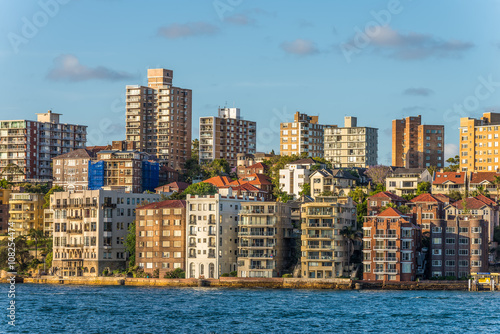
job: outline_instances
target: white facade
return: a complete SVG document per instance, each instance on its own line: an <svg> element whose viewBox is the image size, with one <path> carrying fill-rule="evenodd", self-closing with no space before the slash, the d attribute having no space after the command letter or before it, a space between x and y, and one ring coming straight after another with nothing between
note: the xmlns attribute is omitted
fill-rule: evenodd
<svg viewBox="0 0 500 334"><path fill-rule="evenodd" d="M186 254L187 259L186 264L186 278L219 278L222 274L237 271L238 231L238 215L241 208L241 202L247 200L255 200L238 196L223 196L219 194L213 195L187 195L186 204L186 216L187 222L186 245L187 249Z"/></svg>
<svg viewBox="0 0 500 334"><path fill-rule="evenodd" d="M110 271L117 269L125 269L128 258L125 247L125 240L128 233L128 227L135 219L134 209L142 203L159 201L161 195L155 194L149 194L127 193L109 190L84 190L78 193L62 192L57 192L51 195L50 208L53 212L53 259L52 270L55 275L64 276L99 276L106 268Z"/></svg>
<svg viewBox="0 0 500 334"><path fill-rule="evenodd" d="M310 167L315 163L311 159L311 162L301 163L295 163L287 164L284 169L280 169L279 173L279 177L280 189L290 195L292 195L295 197L300 197L299 193L302 191L302 188L305 183L309 183L309 175L311 174Z"/></svg>

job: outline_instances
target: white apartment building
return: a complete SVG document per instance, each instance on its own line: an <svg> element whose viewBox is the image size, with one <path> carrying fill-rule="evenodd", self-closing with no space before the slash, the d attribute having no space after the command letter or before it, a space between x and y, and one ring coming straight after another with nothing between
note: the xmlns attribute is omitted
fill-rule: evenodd
<svg viewBox="0 0 500 334"><path fill-rule="evenodd" d="M364 168L377 164L378 140L378 129L369 127L357 127L357 117L347 116L344 119L344 127L331 126L324 129L324 156L326 160L330 161L335 168L350 168L355 167Z"/></svg>
<svg viewBox="0 0 500 334"><path fill-rule="evenodd" d="M280 169L279 173L279 177L280 189L290 195L292 195L295 197L299 197L299 194L302 190L302 188L305 183L309 183L309 176L311 173L310 169L312 165L315 165L316 163L312 158L306 158L308 159L303 159L292 162L286 165L284 169Z"/></svg>
<svg viewBox="0 0 500 334"><path fill-rule="evenodd" d="M223 196L219 194L213 195L187 195L186 204L187 210L186 215L187 219L186 248L187 246L186 278L219 278L222 274L237 271L238 239L238 225L239 213L242 201L256 201L256 199L239 196Z"/></svg>
<svg viewBox="0 0 500 334"><path fill-rule="evenodd" d="M84 190L80 192L57 192L51 195L50 208L53 212L53 251L52 274L59 276L100 276L104 270L112 271L118 269L124 271L128 258L125 247L125 240L128 233L128 227L135 219L135 207L150 202L158 202L161 195L153 194L147 194L127 193L114 190Z"/></svg>

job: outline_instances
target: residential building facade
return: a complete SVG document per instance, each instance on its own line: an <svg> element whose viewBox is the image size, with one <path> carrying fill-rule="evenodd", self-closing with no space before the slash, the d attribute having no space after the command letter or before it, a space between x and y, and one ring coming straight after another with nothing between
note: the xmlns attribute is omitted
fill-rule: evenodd
<svg viewBox="0 0 500 334"><path fill-rule="evenodd" d="M51 195L50 208L54 214L52 274L59 276L100 276L104 271L125 270L129 255L126 251L125 242L129 228L135 218L135 208L139 205L143 205L147 202L157 202L161 196L155 194L140 194L128 193L112 190L84 190L80 192L57 192Z"/></svg>
<svg viewBox="0 0 500 334"><path fill-rule="evenodd" d="M311 193L311 197L315 198L319 196L326 196L325 193L329 195L347 196L351 189L352 189L356 186L357 178L355 177L347 171L336 169L320 169L311 173L309 177Z"/></svg>
<svg viewBox="0 0 500 334"><path fill-rule="evenodd" d="M25 193L11 192L9 200L9 210L10 222L14 224L13 228L15 229L16 236L23 235L27 235L31 229L43 230L43 224L44 214L43 216L44 195L35 193Z"/></svg>
<svg viewBox="0 0 500 334"><path fill-rule="evenodd" d="M479 119L465 117L460 119L460 171L477 172L487 171L490 172L500 172L499 136L500 132L500 113L487 112Z"/></svg>
<svg viewBox="0 0 500 334"><path fill-rule="evenodd" d="M411 116L404 119L397 119L392 121L392 165L397 167L412 168L426 168L432 166L440 168L444 167L444 125L429 125L421 124L422 120L420 115L416 116Z"/></svg>
<svg viewBox="0 0 500 334"><path fill-rule="evenodd" d="M238 224L238 277L281 277L285 270L290 267L292 256L292 248L295 247L295 239L293 239L293 229L291 221L291 205L288 203L274 202L241 202L240 218Z"/></svg>
<svg viewBox="0 0 500 334"><path fill-rule="evenodd" d="M231 167L237 167L237 154L255 154L256 146L256 122L245 120L241 117L239 108L229 108L225 107L218 109L218 117L200 117L200 127L199 160L200 164L205 164L217 159L226 159Z"/></svg>
<svg viewBox="0 0 500 334"><path fill-rule="evenodd" d="M310 168L317 163L312 159L308 158L295 161L285 165L285 168L279 170L279 183L280 189L290 195L292 195L295 197L299 197L303 187L305 183L309 183L309 176L311 173Z"/></svg>
<svg viewBox="0 0 500 334"><path fill-rule="evenodd" d="M421 228L423 234L430 232L431 222L436 219L445 219L445 207L449 204L446 204L440 197L426 193L418 196L409 201L407 205L410 207L413 220L417 226Z"/></svg>
<svg viewBox="0 0 500 334"><path fill-rule="evenodd" d="M148 69L148 86L132 85L126 86L126 142L135 142L137 150L156 156L161 163L176 170L182 170L186 161L191 158L192 94L191 90L173 86L173 71L166 69Z"/></svg>
<svg viewBox="0 0 500 334"><path fill-rule="evenodd" d="M183 200L168 200L159 202L147 204L136 209L136 264L148 273L153 274L155 270L158 270L160 279L164 277L165 273L179 268L185 271L186 259L186 202Z"/></svg>
<svg viewBox="0 0 500 334"><path fill-rule="evenodd" d="M10 179L14 182L52 182L52 174L51 159L58 155L67 153L73 150L85 147L87 126L61 123L59 121L61 114L54 113L50 110L46 113L37 113L37 121L23 120L0 121L0 178Z"/></svg>
<svg viewBox="0 0 500 334"><path fill-rule="evenodd" d="M426 168L397 168L387 176L386 181L386 190L400 196L411 194L415 194L417 190L418 184L422 182L432 182L432 176Z"/></svg>
<svg viewBox="0 0 500 334"><path fill-rule="evenodd" d="M446 220L443 219L431 221L430 245L431 259L431 273L432 277L450 277L461 278L469 276L471 272L483 272L488 271L488 243L487 222L483 220L481 216L469 215L457 215Z"/></svg>
<svg viewBox="0 0 500 334"><path fill-rule="evenodd" d="M356 167L365 168L369 166L377 165L378 147L378 129L370 127L357 127L357 118L352 116L346 116L344 119L344 127L331 126L324 129L324 156L326 160L330 161L335 168L349 168Z"/></svg>
<svg viewBox="0 0 500 334"><path fill-rule="evenodd" d="M234 196L223 196L219 194L213 195L188 195L186 200L187 210L186 243L187 247L186 278L218 278L223 274L232 272L238 270L237 262L238 250L238 215L241 208L241 203L256 199L250 199Z"/></svg>
<svg viewBox="0 0 500 334"><path fill-rule="evenodd" d="M356 207L350 197L339 197L329 196L327 197L317 197L314 202L304 203L301 207L302 230L301 241L301 247L302 253L301 260L301 276L305 278L333 278L348 275L348 259L354 249L349 243L340 233L344 227L356 228Z"/></svg>
<svg viewBox="0 0 500 334"><path fill-rule="evenodd" d="M9 215L9 201L10 195L12 191L10 189L6 189L0 188L0 234L4 234L8 231Z"/></svg>
<svg viewBox="0 0 500 334"><path fill-rule="evenodd" d="M497 184L497 179L500 180L500 173L496 172L470 172L470 179L468 187L470 193L471 192L478 191L481 187L483 191L484 191L489 193L491 197L495 198L498 201L500 198L500 188L498 182Z"/></svg>
<svg viewBox="0 0 500 334"><path fill-rule="evenodd" d="M367 210L368 216L375 216L381 212L380 210L390 204L394 204L397 207L404 205L407 201L403 198L392 193L387 191L382 191L367 198Z"/></svg>
<svg viewBox="0 0 500 334"><path fill-rule="evenodd" d="M410 216L405 215L396 209L392 208L388 208L375 216L366 217L363 226L363 280L391 281L413 281L416 279L418 250L420 246L421 234L420 228L413 223Z"/></svg>
<svg viewBox="0 0 500 334"><path fill-rule="evenodd" d="M450 194L450 192L458 192L464 194L467 188L467 172L435 172L433 176L432 184L432 188L431 190L432 194Z"/></svg>
<svg viewBox="0 0 500 334"><path fill-rule="evenodd" d="M324 157L324 142L324 135L323 130L325 126L318 123L318 116L308 116L297 111L294 116L294 122L280 123L280 155L300 155L304 153L312 157Z"/></svg>

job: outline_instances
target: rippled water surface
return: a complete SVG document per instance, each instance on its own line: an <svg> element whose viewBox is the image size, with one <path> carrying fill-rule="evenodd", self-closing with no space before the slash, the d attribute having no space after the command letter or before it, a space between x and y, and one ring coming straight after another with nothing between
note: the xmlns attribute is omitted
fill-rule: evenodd
<svg viewBox="0 0 500 334"><path fill-rule="evenodd" d="M348 291L188 288L151 288L116 286L97 287L18 284L16 294L16 328L7 325L5 310L0 327L0 332L5 333L199 333L333 333L347 332L392 333L404 332L419 333L500 333L500 293L486 292L477 293L445 291ZM7 285L1 284L0 305L3 311L7 306Z"/></svg>

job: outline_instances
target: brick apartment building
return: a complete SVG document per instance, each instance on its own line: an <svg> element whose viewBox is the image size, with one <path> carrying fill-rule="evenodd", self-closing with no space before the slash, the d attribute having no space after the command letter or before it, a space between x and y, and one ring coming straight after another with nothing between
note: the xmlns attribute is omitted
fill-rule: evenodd
<svg viewBox="0 0 500 334"><path fill-rule="evenodd" d="M420 247L421 233L420 228L413 223L410 216L405 215L396 209L392 208L388 208L376 216L371 216L365 217L365 221L363 225L363 280L370 280L397 281L412 281L416 279L418 251Z"/></svg>
<svg viewBox="0 0 500 334"><path fill-rule="evenodd" d="M151 274L158 269L160 278L163 278L166 272L174 270L178 268L185 270L186 262L186 201L182 200L166 200L141 206L136 209L136 264L147 272Z"/></svg>
<svg viewBox="0 0 500 334"><path fill-rule="evenodd" d="M390 203L398 207L399 206L404 205L407 201L403 198L392 193L387 191L383 191L368 197L367 200L367 212L369 216L374 216L380 213L381 208L386 206Z"/></svg>

